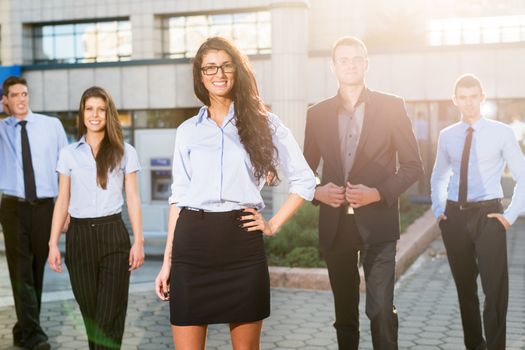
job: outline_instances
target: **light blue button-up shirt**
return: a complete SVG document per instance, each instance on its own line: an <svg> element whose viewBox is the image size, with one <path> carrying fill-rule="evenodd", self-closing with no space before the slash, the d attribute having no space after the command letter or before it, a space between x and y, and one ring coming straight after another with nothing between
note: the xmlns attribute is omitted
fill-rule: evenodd
<svg viewBox="0 0 525 350"><path fill-rule="evenodd" d="M141 170L136 151L131 145L125 143L124 155L118 169L108 173L107 185L106 189L102 189L97 183L97 175L96 162L90 147L85 140L85 135L80 140L62 149L59 158L56 171L66 176L70 176L70 199L68 213L75 218L93 218L106 216L120 213L123 203L124 175Z"/></svg>
<svg viewBox="0 0 525 350"><path fill-rule="evenodd" d="M26 125L35 177L37 197L42 198L56 197L58 190L58 179L55 170L60 149L68 143L64 129L60 121L56 118L30 112L26 117L27 125ZM21 144L21 127L17 118L12 116L0 121L0 192L13 196L25 198Z"/></svg>
<svg viewBox="0 0 525 350"><path fill-rule="evenodd" d="M248 208L264 209L264 204L260 191L264 185L264 179L255 179L250 158L240 140L235 122L233 102L228 113L220 127L212 120L208 118L208 110L206 106L202 107L197 115L184 122L177 130L174 153L172 194L169 199L169 204L175 204L179 207L190 207L219 212ZM276 115L269 113L274 145L278 149L279 166L288 180L290 193L294 193L307 200L312 200L315 188L315 178L293 136Z"/></svg>
<svg viewBox="0 0 525 350"><path fill-rule="evenodd" d="M474 129L469 161L467 202L473 202L494 199L503 197L501 177L506 164L517 182L511 203L505 211L504 216L510 224L514 223L522 210L525 209L525 158L518 144L511 128L500 122L482 118L472 125ZM461 121L442 130L439 137L437 155L431 179L431 186L432 208L435 216L439 217L445 210L446 200L458 201L461 160L466 134L470 125Z"/></svg>

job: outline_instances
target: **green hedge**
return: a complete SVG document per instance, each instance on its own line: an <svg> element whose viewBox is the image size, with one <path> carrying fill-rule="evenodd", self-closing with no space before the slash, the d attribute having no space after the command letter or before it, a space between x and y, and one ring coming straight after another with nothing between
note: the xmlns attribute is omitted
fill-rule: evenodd
<svg viewBox="0 0 525 350"><path fill-rule="evenodd" d="M325 262L321 259L319 254L318 231L319 208L306 201L302 206L295 216L283 226L275 237L265 237L265 247L269 264L276 266L301 267L326 267ZM401 232L404 232L408 226L428 209L428 205L423 205L413 204L403 195L400 200L401 224Z"/></svg>

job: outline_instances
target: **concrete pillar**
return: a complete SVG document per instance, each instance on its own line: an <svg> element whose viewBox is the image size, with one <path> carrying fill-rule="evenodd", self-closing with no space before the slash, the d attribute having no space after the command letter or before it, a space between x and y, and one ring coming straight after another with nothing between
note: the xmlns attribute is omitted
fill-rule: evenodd
<svg viewBox="0 0 525 350"><path fill-rule="evenodd" d="M133 13L130 17L132 32L132 60L152 59L161 57L161 41L162 35L160 27L161 27L161 18L150 13Z"/></svg>
<svg viewBox="0 0 525 350"><path fill-rule="evenodd" d="M1 44L0 48L1 60L1 64L5 66L9 65L22 64L24 57L23 58L24 49L23 45L24 31L20 17L22 9L18 2L6 1L0 1L0 18Z"/></svg>
<svg viewBox="0 0 525 350"><path fill-rule="evenodd" d="M271 107L273 112L279 116L284 123L292 132L302 149L303 143L307 104L307 78L310 73L306 71L308 58L308 10L309 4L307 0L273 0L271 4L272 42L271 75ZM287 197L287 187L284 180L281 185L273 190L273 211L279 208Z"/></svg>

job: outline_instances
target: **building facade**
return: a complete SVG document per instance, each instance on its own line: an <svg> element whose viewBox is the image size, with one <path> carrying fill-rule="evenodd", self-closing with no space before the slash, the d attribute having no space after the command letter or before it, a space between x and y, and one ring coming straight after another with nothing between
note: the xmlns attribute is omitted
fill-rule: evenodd
<svg viewBox="0 0 525 350"><path fill-rule="evenodd" d="M222 1L202 0L93 0L89 2L77 0L0 0L0 64L5 67L19 66L30 87L32 110L55 115L62 120L71 139L75 139L78 104L83 91L93 85L100 85L109 91L117 104L127 140L136 146L143 168L140 179L145 231L160 232L165 231L172 151L178 124L197 113L200 103L193 94L191 58L204 38L211 35L222 35L232 38L249 56L256 73L261 93L265 102L293 132L298 142L303 143L306 107L336 93L337 86L330 70L330 50L333 43L339 36L354 35L361 37L369 47L370 70L367 81L369 88L387 91L404 97L421 147L427 173L410 191L412 195L427 199L429 192L428 177L433 163L438 130L458 119L450 100L452 85L458 75L468 72L478 75L484 83L488 100L484 107L487 116L509 122L521 123L525 116L525 1L511 0L495 2L486 0L439 1L439 6L430 1L342 0L235 0ZM263 192L271 211L287 194L283 185Z"/></svg>

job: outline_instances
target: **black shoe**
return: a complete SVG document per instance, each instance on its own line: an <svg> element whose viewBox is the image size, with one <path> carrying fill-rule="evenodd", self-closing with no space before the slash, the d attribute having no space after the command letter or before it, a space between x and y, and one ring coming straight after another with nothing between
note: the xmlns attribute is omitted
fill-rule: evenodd
<svg viewBox="0 0 525 350"><path fill-rule="evenodd" d="M32 347L31 350L50 350L51 348L50 344L46 341L43 341L39 342Z"/></svg>

